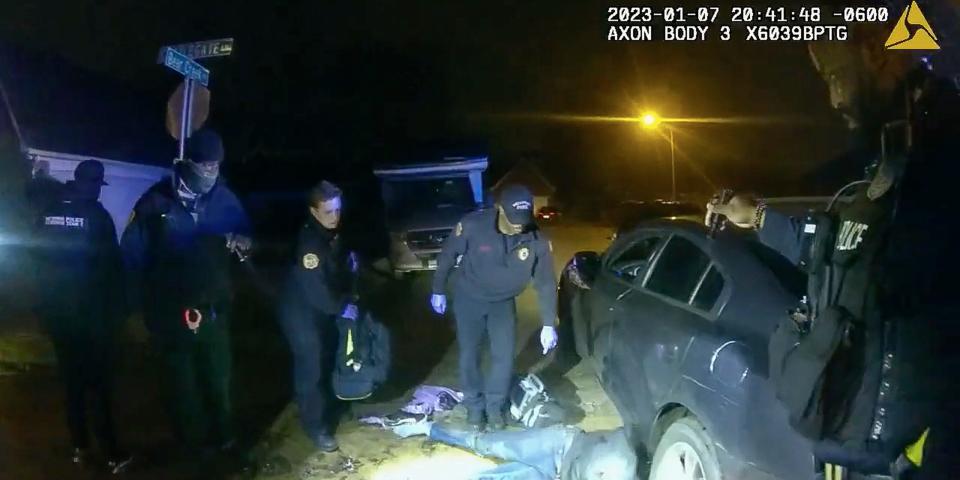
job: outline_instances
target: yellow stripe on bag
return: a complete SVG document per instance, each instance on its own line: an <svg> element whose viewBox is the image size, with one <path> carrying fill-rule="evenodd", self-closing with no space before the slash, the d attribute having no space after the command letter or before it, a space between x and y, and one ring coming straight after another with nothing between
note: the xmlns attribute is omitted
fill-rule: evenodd
<svg viewBox="0 0 960 480"><path fill-rule="evenodd" d="M844 474L845 470L842 466L831 464L825 464L824 470L825 476L825 480L844 480Z"/></svg>
<svg viewBox="0 0 960 480"><path fill-rule="evenodd" d="M348 329L347 340L346 351L346 355L350 355L353 351L354 349L353 344L352 333L352 329Z"/></svg>
<svg viewBox="0 0 960 480"><path fill-rule="evenodd" d="M929 432L929 428L927 428L916 442L908 446L905 450L905 454L909 461L919 468L922 465L924 444Z"/></svg>

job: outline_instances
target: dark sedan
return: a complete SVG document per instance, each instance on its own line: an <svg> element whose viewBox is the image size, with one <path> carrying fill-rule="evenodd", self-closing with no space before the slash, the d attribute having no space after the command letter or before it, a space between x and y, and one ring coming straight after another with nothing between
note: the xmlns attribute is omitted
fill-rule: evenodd
<svg viewBox="0 0 960 480"><path fill-rule="evenodd" d="M815 475L811 445L789 427L786 412L775 398L767 376L767 340L777 322L804 292L804 276L775 252L763 246L749 235L726 230L711 240L703 226L690 221L663 221L649 222L620 235L604 253L579 252L565 269L560 286L560 326L565 326L579 356L592 362L603 386L615 404L634 442L645 446L652 457L650 480L697 479L810 479Z"/></svg>

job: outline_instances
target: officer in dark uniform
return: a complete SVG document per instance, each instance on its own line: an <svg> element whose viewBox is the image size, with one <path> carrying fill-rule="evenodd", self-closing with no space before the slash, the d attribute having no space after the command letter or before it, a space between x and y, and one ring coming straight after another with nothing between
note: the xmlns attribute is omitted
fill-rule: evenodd
<svg viewBox="0 0 960 480"><path fill-rule="evenodd" d="M83 464L88 449L87 412L86 402L89 398L93 403L94 432L111 473L121 473L133 459L118 448L111 408L117 337L124 315L123 267L113 219L98 201L104 180L104 167L99 161L87 160L79 164L74 173L75 180L67 184L59 199L47 207L40 216L37 228L36 272L38 281L38 313L53 343L61 375L66 387L67 419L74 449L73 462Z"/></svg>
<svg viewBox="0 0 960 480"><path fill-rule="evenodd" d="M859 353L829 364L833 376L849 369L863 374L847 383L857 387L840 393L825 391L824 404L830 410L842 405L846 416L838 425L825 425L831 436L816 443L816 457L827 463L826 480L846 480L848 467L855 474L903 474L906 458L898 454L905 449L921 478L954 478L960 471L960 453L956 447L958 394L948 379L960 365L954 342L959 332L955 320L958 308L952 272L960 268L954 214L956 179L960 170L954 157L960 146L960 92L955 83L937 79L936 60L923 59L919 66L908 58L891 56L888 61L859 63L856 54L866 50L837 44L811 46L814 62L830 86L831 102L847 119L850 127L869 127L893 119L907 119L907 151L885 155L868 181L854 183L845 191L853 200L835 209L834 227L824 230L830 224L789 217L748 196L735 196L727 205L708 205L708 219L712 213L723 215L737 226L756 229L760 240L796 263L812 252L809 268L811 276L809 309L814 326L824 308L839 308L853 319L850 337L863 346ZM922 449L926 448L922 466L909 452ZM882 37L866 37L871 44L882 45ZM813 238L813 250L809 250L807 238ZM870 79L865 90L861 78Z"/></svg>
<svg viewBox="0 0 960 480"><path fill-rule="evenodd" d="M469 422L475 428L483 428L485 413L488 426L495 431L504 427L504 411L515 355L516 299L532 279L537 291L542 322L541 339L544 354L556 346L557 338L555 327L557 294L551 244L534 223L532 195L526 187L511 184L502 191L496 208L472 213L463 218L444 244L433 281L431 304L436 313L443 314L446 309L445 291L448 277L453 276L454 306L458 340L460 381ZM480 368L480 347L485 334L489 339L491 358L490 370L485 379Z"/></svg>
<svg viewBox="0 0 960 480"><path fill-rule="evenodd" d="M295 262L292 267L281 298L279 320L292 352L295 395L299 410L303 430L319 449L327 452L334 451L339 447L334 437L335 426L332 417L337 403L332 391L331 377L339 338L336 323L339 317L355 321L358 317L356 288L358 267L356 256L345 248L339 230L341 217L342 197L340 189L325 180L310 191L308 203L309 216L298 237Z"/></svg>
<svg viewBox="0 0 960 480"><path fill-rule="evenodd" d="M235 443L230 396L231 361L229 321L232 292L230 273L231 255L250 249L249 221L238 199L219 177L219 168L224 156L223 144L218 134L209 130L200 130L189 139L184 160L175 163L173 177L163 179L143 194L123 235L121 244L137 295L135 305L142 307L146 324L169 375L169 391L175 422L175 432L185 452L195 452L198 447L231 448Z"/></svg>

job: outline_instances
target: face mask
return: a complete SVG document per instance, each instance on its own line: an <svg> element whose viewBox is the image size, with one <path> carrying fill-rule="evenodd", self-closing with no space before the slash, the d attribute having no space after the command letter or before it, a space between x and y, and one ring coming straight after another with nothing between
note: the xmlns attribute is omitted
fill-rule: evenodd
<svg viewBox="0 0 960 480"><path fill-rule="evenodd" d="M196 195L203 195L210 192L217 182L219 175L219 166L212 167L198 164L188 160L180 163L179 175L186 188Z"/></svg>

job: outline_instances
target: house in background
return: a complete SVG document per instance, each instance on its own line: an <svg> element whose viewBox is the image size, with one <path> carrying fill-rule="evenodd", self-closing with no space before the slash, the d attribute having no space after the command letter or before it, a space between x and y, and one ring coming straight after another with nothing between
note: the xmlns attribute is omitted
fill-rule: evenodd
<svg viewBox="0 0 960 480"><path fill-rule="evenodd" d="M517 184L524 185L530 190L534 197L534 211L551 204L552 198L556 191L554 185L545 177L541 171L535 164L528 160L522 160L511 169L491 188L494 198L498 197L501 190L508 185Z"/></svg>
<svg viewBox="0 0 960 480"><path fill-rule="evenodd" d="M125 225L134 204L143 192L167 174L175 154L175 143L166 133L164 125L164 104L151 105L124 85L74 66L55 56L30 52L0 43L0 130L0 137L13 138L33 174L35 185L55 188L58 182L72 180L74 168L83 160L96 159L104 163L107 186L102 189L101 201L113 217L119 235Z"/></svg>

